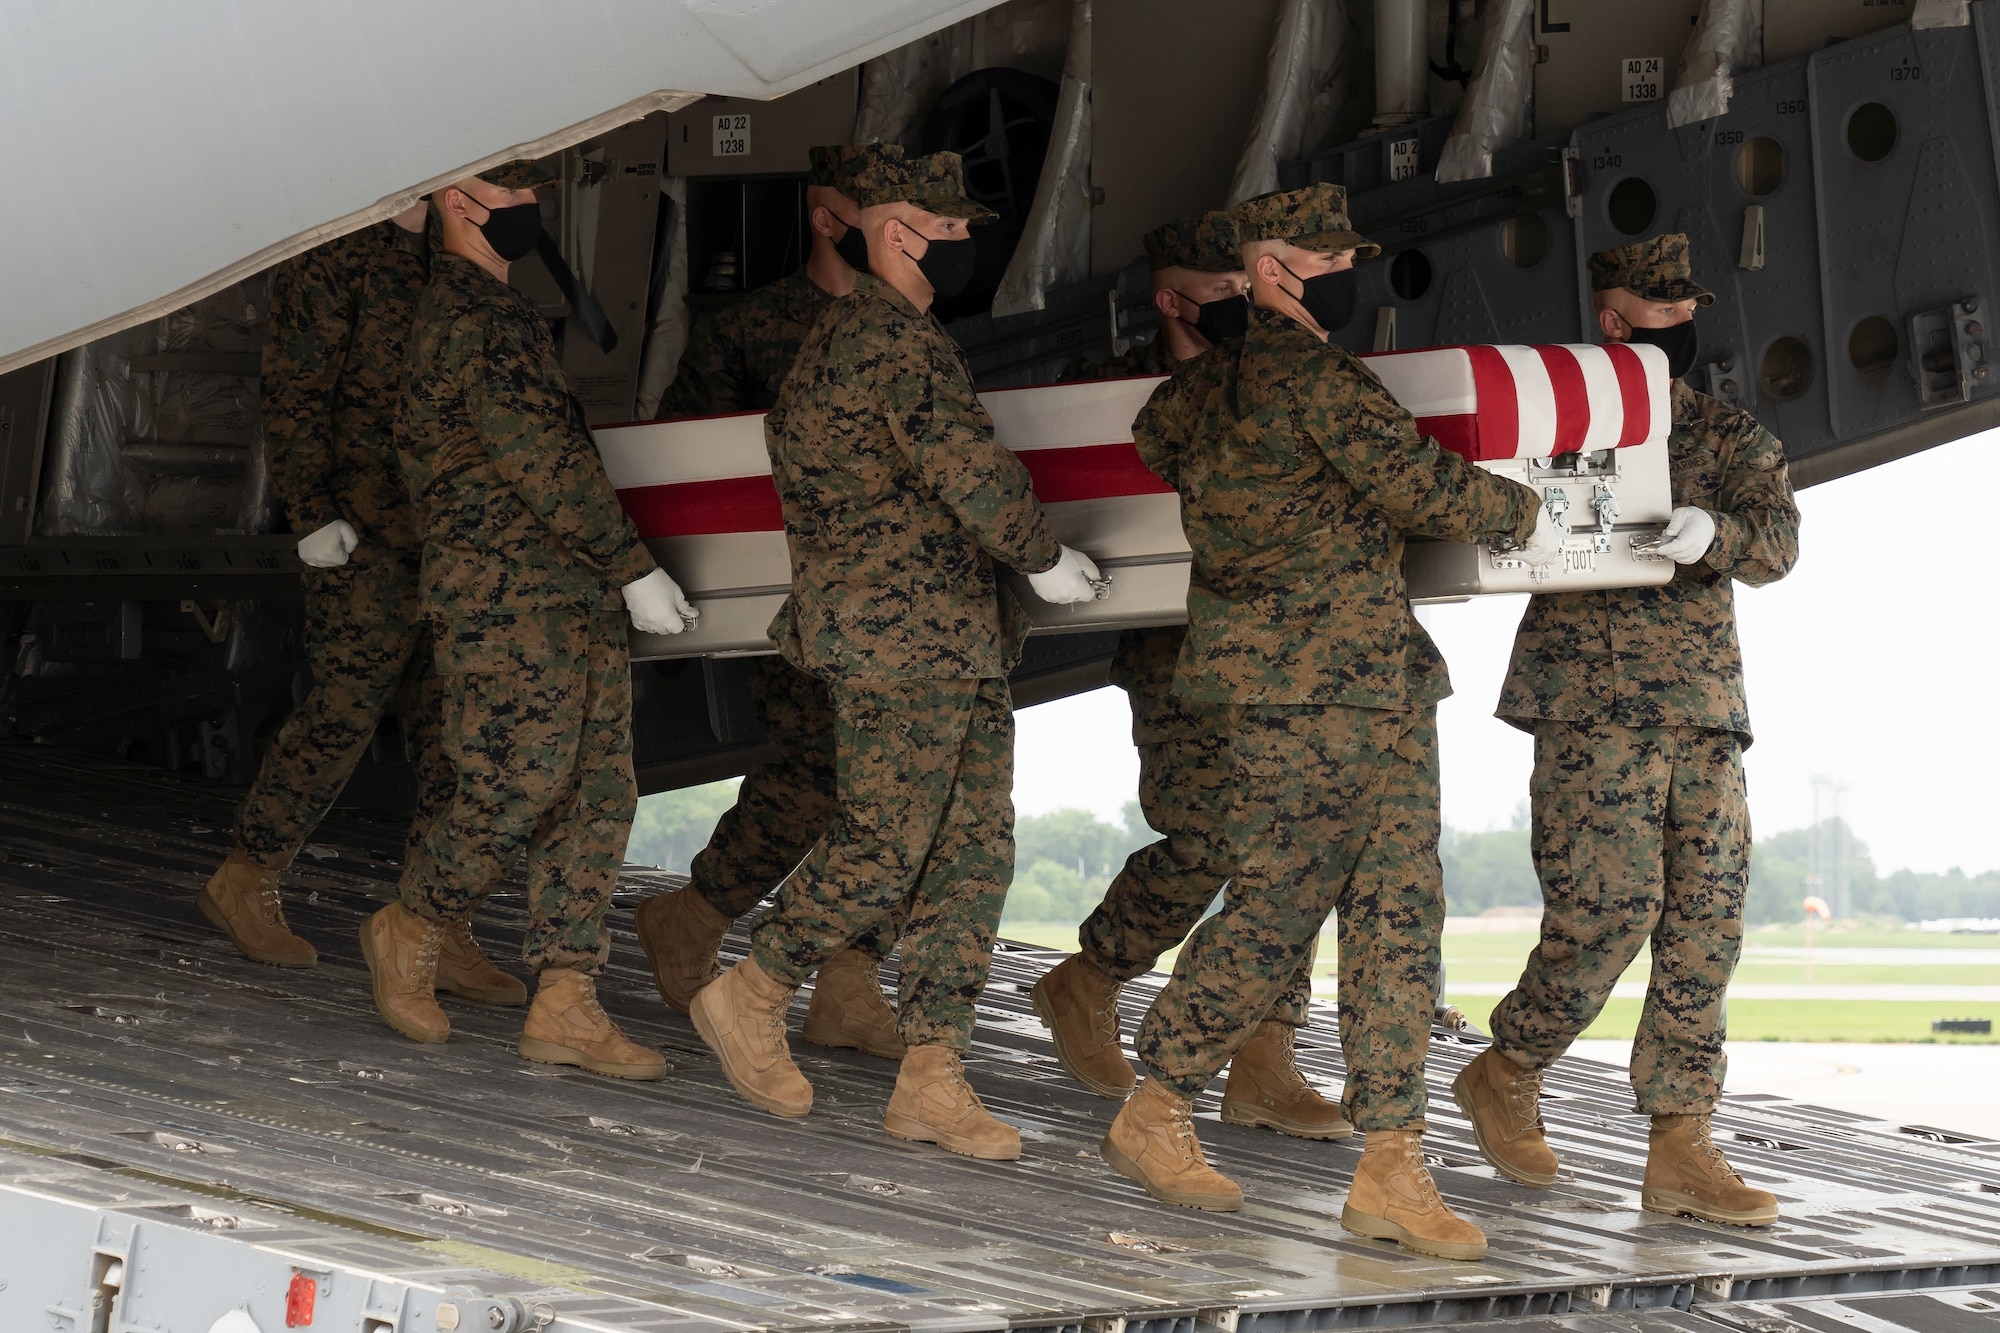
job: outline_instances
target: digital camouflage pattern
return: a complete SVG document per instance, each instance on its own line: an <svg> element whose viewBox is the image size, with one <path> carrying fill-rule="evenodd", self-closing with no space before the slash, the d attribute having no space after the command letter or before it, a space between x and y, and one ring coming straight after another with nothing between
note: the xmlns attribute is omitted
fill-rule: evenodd
<svg viewBox="0 0 2000 1333"><path fill-rule="evenodd" d="M898 1008L900 1034L907 1045L941 1045L967 1053L1013 864L1013 717L1011 696L1004 678L966 679L838 680L831 687L837 721L839 815L800 868L779 890L777 910L755 927L753 953L767 975L795 987L852 942L878 932L891 935L904 915Z"/></svg>
<svg viewBox="0 0 2000 1333"><path fill-rule="evenodd" d="M541 190L561 185L560 173L533 159L516 159L479 172L477 178L506 189L524 189Z"/></svg>
<svg viewBox="0 0 2000 1333"><path fill-rule="evenodd" d="M882 144L843 144L815 146L808 149L809 169L807 182L809 186L829 188L847 195L847 178L885 149ZM900 145L895 145L898 155L903 151Z"/></svg>
<svg viewBox="0 0 2000 1333"><path fill-rule="evenodd" d="M1438 974L1444 907L1434 709L1398 711L1327 705L1253 705L1231 708L1234 796L1228 836L1239 860L1221 910L1196 927L1137 1035L1136 1048L1149 1073L1183 1096L1194 1097L1214 1078L1309 959L1328 912L1338 917L1340 1036L1347 1063L1343 1107L1362 1132L1420 1126L1427 1110L1423 1074Z"/></svg>
<svg viewBox="0 0 2000 1333"><path fill-rule="evenodd" d="M1127 630L1120 634L1108 672L1108 682L1126 691L1133 718L1133 740L1139 756L1139 800L1147 825L1163 836L1131 854L1079 931L1079 950L1097 970L1123 983L1152 970L1160 956L1184 941L1234 870L1225 834L1231 789L1227 711L1223 706L1175 697L1172 686L1186 631L1184 625ZM1296 1027L1307 1023L1311 996L1311 956L1268 1016ZM1082 369L1076 378L1108 378L1120 373L1115 363ZM1191 364L1164 356L1162 374Z"/></svg>
<svg viewBox="0 0 2000 1333"><path fill-rule="evenodd" d="M1673 505L1701 507L1715 519L1716 537L1701 561L1676 567L1672 581L1660 586L1535 595L1521 620L1496 714L1531 731L1538 720L1618 724L1625 727L1698 726L1735 732L1748 744L1751 737L1731 580L1761 587L1788 574L1797 561L1799 516L1788 478L1782 445L1750 415L1676 382L1673 387L1669 461Z"/></svg>
<svg viewBox="0 0 2000 1333"><path fill-rule="evenodd" d="M532 968L571 967L594 974L607 952L604 918L635 814L628 635L619 588L656 568L617 501L541 316L531 302L466 259L440 254L410 335L408 390L398 425L404 475L427 520L421 587L444 697L441 747L454 772L452 801L435 819L402 878L404 905L434 921L463 919L526 856L531 920L523 953Z"/></svg>
<svg viewBox="0 0 2000 1333"><path fill-rule="evenodd" d="M579 404L569 389L545 321L529 299L460 255L439 254L409 337L408 378L397 425L403 478L426 517L422 578L426 611L435 618L534 610L623 609L619 590L657 567L611 488Z"/></svg>
<svg viewBox="0 0 2000 1333"><path fill-rule="evenodd" d="M1254 307L1244 342L1216 348L1158 388L1134 424L1142 460L1181 494L1184 528L1193 552L1188 608L1190 628L1174 690L1187 698L1219 703L1332 704L1404 710L1429 706L1450 693L1444 662L1411 611L1401 569L1405 533L1474 542L1531 535L1539 502L1532 489L1477 468L1417 433L1413 420L1358 359L1277 312Z"/></svg>
<svg viewBox="0 0 2000 1333"><path fill-rule="evenodd" d="M1702 307L1713 303L1713 294L1692 280L1689 239L1685 233L1669 233L1595 253L1588 260L1593 292L1625 287L1645 299L1659 301L1696 300Z"/></svg>
<svg viewBox="0 0 2000 1333"><path fill-rule="evenodd" d="M1141 238L1150 270L1155 273L1177 267L1207 272L1236 272L1244 267L1238 251L1235 224L1231 213L1217 209L1197 217L1178 220L1161 226Z"/></svg>
<svg viewBox="0 0 2000 1333"><path fill-rule="evenodd" d="M835 681L1004 677L1025 640L1027 618L998 580L995 562L1033 573L1051 568L1061 552L1021 464L996 438L959 347L928 312L921 312L890 285L863 273L851 295L836 302L811 332L765 423L792 561L792 593L771 632L786 658L812 674Z"/></svg>
<svg viewBox="0 0 2000 1333"><path fill-rule="evenodd" d="M720 818L706 847L691 860L690 884L720 913L734 919L751 910L803 861L838 814L836 724L830 687L776 656L751 659L749 686L752 708L767 741L779 748L779 757L751 766L742 779L732 808ZM880 960L893 949L897 933L892 925L862 938L856 947Z"/></svg>
<svg viewBox="0 0 2000 1333"><path fill-rule="evenodd" d="M993 221L998 215L964 194L962 156L949 150L911 158L897 145L875 145L873 151L856 159L842 175L842 192L864 208L899 202L909 203L939 216L963 218L974 223Z"/></svg>
<svg viewBox="0 0 2000 1333"><path fill-rule="evenodd" d="M450 797L405 865L400 894L406 908L436 923L463 921L513 870L525 854L529 919L522 952L531 970L565 966L594 975L609 952L605 918L629 837L637 796L632 763L630 669L627 624L617 610L531 609L510 613L481 613L444 618L437 624L436 667L442 684L441 748L454 773Z"/></svg>
<svg viewBox="0 0 2000 1333"><path fill-rule="evenodd" d="M1304 965L1330 910L1339 912L1341 1035L1348 1062L1346 1113L1364 1131L1420 1125L1425 1108L1422 1072L1435 993L1443 912L1434 704L1450 691L1443 661L1411 613L1399 566L1406 532L1475 541L1532 533L1539 498L1527 488L1476 469L1416 433L1412 420L1358 361L1279 313L1254 307L1246 339L1201 356L1156 391L1134 426L1142 459L1178 490L1192 557L1188 637L1177 666L1176 697L1228 705L1232 801L1226 841L1237 862L1220 911L1196 928L1138 1034L1137 1050L1152 1075L1184 1096L1197 1094L1228 1061ZM1305 198L1277 220L1307 213L1320 237L1345 216Z"/></svg>
<svg viewBox="0 0 2000 1333"><path fill-rule="evenodd" d="M261 407L266 463L271 485L296 534L307 535L338 519L348 520L364 543L416 555L423 537L398 465L392 426L403 379L406 338L429 272L426 238L385 221L312 249L277 266L273 279L270 322L261 365Z"/></svg>
<svg viewBox="0 0 2000 1333"><path fill-rule="evenodd" d="M1655 962L1630 1068L1640 1108L1653 1114L1706 1113L1718 1099L1725 1069L1722 1002L1740 952L1751 838L1741 756L1751 739L1731 580L1761 585L1785 576L1798 560L1798 516L1780 443L1751 416L1675 383L1669 457L1673 503L1701 507L1715 519L1716 539L1700 561L1676 567L1672 581L1658 587L1533 597L1521 623L1498 714L1536 735L1536 765L1531 784L1534 854L1545 903L1542 937L1518 985L1494 1013L1495 1042L1516 1059L1539 1068L1557 1058L1600 1010L1621 970L1649 940ZM1670 237L1612 253L1662 251L1685 266L1685 238Z"/></svg>
<svg viewBox="0 0 2000 1333"><path fill-rule="evenodd" d="M1739 738L1729 731L1695 726L1630 727L1608 722L1544 722L1536 725L1532 846L1545 904L1540 939L1517 986L1494 1011L1491 1024L1496 1046L1522 1064L1541 1069L1556 1060L1595 1018L1642 946L1652 946L1651 976L1632 1051L1631 1074L1639 1111L1651 1114L1708 1114L1718 1102L1726 1069L1724 999L1740 954L1752 837Z"/></svg>
<svg viewBox="0 0 2000 1333"><path fill-rule="evenodd" d="M428 635L420 614L417 562L422 533L398 466L392 428L402 378L406 336L426 279L429 252L423 236L386 221L316 248L279 266L274 277L270 324L260 369L266 470L295 530L303 535L341 518L353 525L361 543L340 568L304 570L306 648L313 689L276 733L235 819L237 846L262 867L288 866L342 790L399 690L412 696L402 714L419 785L413 840L421 835L445 781L436 743L435 692L430 685Z"/></svg>
<svg viewBox="0 0 2000 1333"><path fill-rule="evenodd" d="M1057 383L1093 381L1117 378L1171 375L1177 363L1162 334L1149 343L1135 345L1125 353L1103 362L1075 361L1058 375Z"/></svg>
<svg viewBox="0 0 2000 1333"><path fill-rule="evenodd" d="M1186 628L1173 626L1123 631L1110 666L1110 682L1126 691L1133 716L1133 739L1140 761L1139 800L1146 822L1162 838L1133 852L1079 931L1080 951L1095 968L1122 983L1152 970L1160 956L1185 940L1235 871L1227 842L1227 822L1233 786L1229 755L1230 715L1225 707L1175 697L1171 689ZM1267 1017L1297 1027L1308 1022L1311 993L1311 951Z"/></svg>
<svg viewBox="0 0 2000 1333"><path fill-rule="evenodd" d="M675 376L658 409L662 417L703 416L734 412L766 411L776 402L779 390L810 330L835 299L818 286L802 268L753 292L737 303L697 318Z"/></svg>
<svg viewBox="0 0 2000 1333"><path fill-rule="evenodd" d="M1237 204L1231 213L1239 248L1254 241L1279 240L1301 248L1324 251L1357 250L1357 259L1378 256L1381 248L1353 229L1348 213L1346 190L1336 184L1320 183L1295 190L1272 192Z"/></svg>
<svg viewBox="0 0 2000 1333"><path fill-rule="evenodd" d="M453 776L439 749L439 687L432 669L429 626L422 616L415 559L403 553L364 543L338 568L304 570L306 654L314 682L308 695L277 730L235 818L236 845L262 867L286 868L338 798L375 733L382 715L400 699L404 738L418 784L410 844L414 848L449 795Z"/></svg>

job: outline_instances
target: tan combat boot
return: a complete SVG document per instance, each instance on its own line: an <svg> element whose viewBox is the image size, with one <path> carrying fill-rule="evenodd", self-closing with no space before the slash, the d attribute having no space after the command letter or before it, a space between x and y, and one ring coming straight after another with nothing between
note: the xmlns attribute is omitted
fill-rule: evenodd
<svg viewBox="0 0 2000 1333"><path fill-rule="evenodd" d="M1394 1241L1415 1252L1451 1260L1477 1260L1486 1256L1486 1237L1478 1227L1454 1214L1441 1198L1424 1162L1421 1129L1367 1131L1363 1153L1340 1218L1343 1228L1364 1236Z"/></svg>
<svg viewBox="0 0 2000 1333"><path fill-rule="evenodd" d="M1122 986L1077 953L1057 965L1033 986L1030 997L1035 1011L1050 1032L1055 1053L1064 1070L1096 1095L1121 1100L1129 1096L1139 1078L1120 1048L1117 1001Z"/></svg>
<svg viewBox="0 0 2000 1333"><path fill-rule="evenodd" d="M1776 1222L1779 1212L1774 1194L1749 1187L1713 1143L1707 1115L1657 1115L1652 1118L1642 1192L1643 1209L1665 1214L1684 1214L1712 1222L1740 1226L1768 1226Z"/></svg>
<svg viewBox="0 0 2000 1333"><path fill-rule="evenodd" d="M369 917L360 928L361 948L372 974L373 994L379 1014L394 1030L415 1041L441 1044L449 1037L450 1022L435 1000L435 978L445 927L421 918L399 904L391 904Z"/></svg>
<svg viewBox="0 0 2000 1333"><path fill-rule="evenodd" d="M291 967L308 967L317 964L315 948L290 930L284 915L279 886L280 871L260 866L239 849L233 851L197 895L197 904L205 917L222 931L244 956L261 963Z"/></svg>
<svg viewBox="0 0 2000 1333"><path fill-rule="evenodd" d="M1113 1168L1143 1186L1156 1199L1175 1205L1212 1211L1233 1212L1242 1208L1242 1188L1208 1165L1192 1123L1192 1102L1179 1096L1157 1079L1145 1079L1123 1107L1100 1145L1100 1153Z"/></svg>
<svg viewBox="0 0 2000 1333"><path fill-rule="evenodd" d="M691 884L677 890L649 898L634 911L634 929L651 966L656 986L667 1005L686 1015L696 993L721 976L718 950L732 922L704 899Z"/></svg>
<svg viewBox="0 0 2000 1333"><path fill-rule="evenodd" d="M1295 1063L1293 1026L1268 1019L1262 1022L1231 1060L1220 1109L1220 1119L1227 1123L1269 1128L1288 1135L1315 1140L1340 1140L1352 1135L1353 1127L1337 1105L1309 1085Z"/></svg>
<svg viewBox="0 0 2000 1333"><path fill-rule="evenodd" d="M543 1063L574 1066L611 1077L639 1080L661 1079L669 1068L660 1053L632 1042L621 1032L598 1003L593 977L569 968L546 968L540 973L534 1002L526 1018L518 1049L522 1058Z"/></svg>
<svg viewBox="0 0 2000 1333"><path fill-rule="evenodd" d="M744 959L695 995L690 1014L697 1032L718 1058L731 1085L751 1103L781 1117L796 1118L809 1114L814 1090L792 1060L787 1043L785 1020L794 991L767 975L752 956Z"/></svg>
<svg viewBox="0 0 2000 1333"><path fill-rule="evenodd" d="M819 972L802 1029L803 1039L821 1046L858 1049L873 1056L895 1060L904 1058L905 1048L898 1031L896 1010L888 1003L880 987L877 959L850 947L828 960Z"/></svg>
<svg viewBox="0 0 2000 1333"><path fill-rule="evenodd" d="M436 977L436 989L478 1003L503 1007L519 1007L527 1002L527 987L519 979L502 971L485 956L471 935L469 921L462 921L446 928L441 945Z"/></svg>
<svg viewBox="0 0 2000 1333"><path fill-rule="evenodd" d="M1560 1161L1547 1144L1539 1109L1541 1072L1522 1067L1501 1053L1498 1047L1490 1046L1463 1069L1452 1084L1453 1095L1462 1113L1471 1121L1478 1147L1487 1161L1505 1177L1526 1186L1547 1187L1556 1181Z"/></svg>
<svg viewBox="0 0 2000 1333"><path fill-rule="evenodd" d="M909 1048L885 1114L884 1129L890 1135L910 1141L932 1143L955 1153L986 1160L1011 1161L1019 1158L1021 1151L1019 1132L991 1115L965 1080L960 1053L941 1045L920 1045Z"/></svg>

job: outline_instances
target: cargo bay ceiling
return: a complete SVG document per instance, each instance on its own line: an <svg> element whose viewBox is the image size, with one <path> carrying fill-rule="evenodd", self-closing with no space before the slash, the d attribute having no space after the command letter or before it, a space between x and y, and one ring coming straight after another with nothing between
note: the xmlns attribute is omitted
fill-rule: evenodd
<svg viewBox="0 0 2000 1333"><path fill-rule="evenodd" d="M671 110L706 94L775 98L993 6L999 0L596 0L582 5L534 0L345 0L337 5L290 0L20 0L7 6L7 37L0 54L0 237L0 374L179 307L331 237L402 210L422 192L515 156L544 156L655 110Z"/></svg>

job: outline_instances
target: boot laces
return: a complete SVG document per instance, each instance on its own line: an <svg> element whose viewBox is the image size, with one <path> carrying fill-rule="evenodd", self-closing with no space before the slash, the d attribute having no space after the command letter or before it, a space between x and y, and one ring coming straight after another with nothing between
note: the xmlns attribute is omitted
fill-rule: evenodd
<svg viewBox="0 0 2000 1333"><path fill-rule="evenodd" d="M1120 989L1116 984L1098 996L1091 1011L1094 1033L1105 1046L1116 1046L1120 1019L1117 1004Z"/></svg>
<svg viewBox="0 0 2000 1333"><path fill-rule="evenodd" d="M1402 1144L1402 1153L1405 1159L1405 1168L1416 1184L1421 1204L1427 1209L1443 1210L1445 1206L1428 1169L1420 1140L1412 1139Z"/></svg>
<svg viewBox="0 0 2000 1333"><path fill-rule="evenodd" d="M1286 1026L1277 1040L1277 1046L1279 1078L1287 1090L1296 1094L1314 1091L1296 1064L1295 1031Z"/></svg>
<svg viewBox="0 0 2000 1333"><path fill-rule="evenodd" d="M1722 1178L1735 1183L1741 1183L1741 1177L1729 1162L1718 1145L1714 1143L1708 1118L1704 1116L1694 1119L1693 1126L1694 1145L1697 1156Z"/></svg>
<svg viewBox="0 0 2000 1333"><path fill-rule="evenodd" d="M1170 1108L1168 1121L1175 1149L1185 1157L1200 1158L1202 1154L1198 1137L1193 1124L1192 1103L1183 1103L1176 1100Z"/></svg>
<svg viewBox="0 0 2000 1333"><path fill-rule="evenodd" d="M773 1046L782 1049L788 1045L787 1022L790 1007L788 1002L772 1007L764 1016L767 1038Z"/></svg>
<svg viewBox="0 0 2000 1333"><path fill-rule="evenodd" d="M963 1112L978 1104L976 1096L965 1077L961 1058L954 1054L948 1065L948 1072L945 1082L946 1088L954 1102L956 1110Z"/></svg>
<svg viewBox="0 0 2000 1333"><path fill-rule="evenodd" d="M1516 1118L1526 1124L1540 1127L1539 1099L1542 1083L1541 1071L1524 1070L1516 1072L1509 1091L1509 1101Z"/></svg>
<svg viewBox="0 0 2000 1333"><path fill-rule="evenodd" d="M261 913L267 922L281 929L289 931L284 911L281 891L275 876L259 883L258 904Z"/></svg>
<svg viewBox="0 0 2000 1333"><path fill-rule="evenodd" d="M425 985L433 985L447 928L435 923L425 922L423 931L419 938L414 961L414 980Z"/></svg>
<svg viewBox="0 0 2000 1333"><path fill-rule="evenodd" d="M609 1016L602 1007L597 995L593 978L583 976L579 994L573 1002L590 1018L603 1026L612 1026Z"/></svg>

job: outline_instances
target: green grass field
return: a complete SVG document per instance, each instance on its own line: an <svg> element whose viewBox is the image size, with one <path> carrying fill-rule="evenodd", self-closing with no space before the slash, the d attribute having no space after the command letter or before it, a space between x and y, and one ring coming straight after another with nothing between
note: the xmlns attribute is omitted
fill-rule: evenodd
<svg viewBox="0 0 2000 1333"><path fill-rule="evenodd" d="M2000 967L1987 962L1953 963L1952 951L1970 949L2000 950L2000 937L1931 934L1882 928L1840 928L1817 931L1810 979L1803 960L1759 958L1761 949L1802 947L1806 940L1800 927L1751 930L1736 981L1775 984L2000 986ZM1999 1036L1934 1036L1929 1027L1934 1018L2000 1018L2000 1005L1977 1002L1740 999L1729 1003L1730 1038L1734 1040L1825 1042L1993 1043ZM1447 934L1443 942L1448 998L1484 1029L1496 998L1451 993L1456 984L1514 982L1536 938L1532 933ZM1635 1031L1642 1001L1614 998L1585 1035L1589 1038L1629 1039ZM1009 938L1068 951L1077 948L1074 926L1039 923L1009 925L1001 932ZM1842 960L1844 949L1925 949L1938 955L1935 963L1886 965ZM1314 973L1328 978L1334 974L1333 941L1324 939ZM1644 950L1623 979L1643 983L1651 962ZM1171 953L1159 963L1163 971L1174 965Z"/></svg>
<svg viewBox="0 0 2000 1333"><path fill-rule="evenodd" d="M1803 1001L1737 1000L1728 1003L1729 1039L1742 1041L1811 1042L1991 1044L2000 1039L1993 1036L1934 1035L1930 1029L1932 1019L1970 1016L1995 1017L1993 1006L1964 1005L1955 1008L1923 1002L1820 1000ZM1641 1000L1613 998L1582 1037L1587 1039L1630 1040L1635 1032L1642 1005ZM1484 1031L1497 1000L1492 997L1447 997Z"/></svg>

